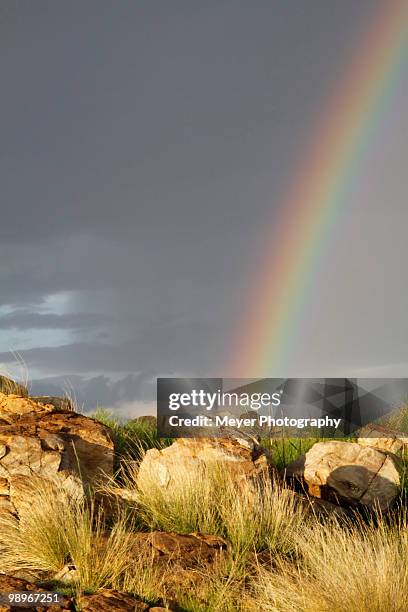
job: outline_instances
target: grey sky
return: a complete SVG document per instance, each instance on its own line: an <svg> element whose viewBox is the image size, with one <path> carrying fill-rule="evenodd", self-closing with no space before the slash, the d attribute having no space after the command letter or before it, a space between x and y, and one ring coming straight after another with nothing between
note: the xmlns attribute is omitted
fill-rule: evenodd
<svg viewBox="0 0 408 612"><path fill-rule="evenodd" d="M69 386L89 408L99 403L130 412L144 411L153 400L155 376L221 374L232 346L231 339L257 261L259 241L273 228L273 216L324 99L347 61L353 42L370 18L376 3L371 0L165 1L106 1L4 0L0 7L1 134L0 315L0 362L4 370L19 373L12 350L23 357L36 392L56 392ZM408 217L406 177L408 111L406 107L408 77L404 74L348 201L345 205L340 235L345 247L327 254L300 337L302 348L293 355L293 372L323 376L333 372L381 368L408 375L407 340L406 232Z"/></svg>

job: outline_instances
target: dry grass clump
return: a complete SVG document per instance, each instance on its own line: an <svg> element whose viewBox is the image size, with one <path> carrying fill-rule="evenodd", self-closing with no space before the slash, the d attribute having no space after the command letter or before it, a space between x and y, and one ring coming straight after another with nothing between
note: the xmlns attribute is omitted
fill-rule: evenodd
<svg viewBox="0 0 408 612"><path fill-rule="evenodd" d="M219 507L220 497L224 495L225 491L220 481L226 478L216 467L211 473L202 466L198 465L187 468L180 465L173 470L171 484L167 487L163 487L152 472L144 472L143 479L137 479L137 471L133 470L130 474L126 484L129 489L137 492L139 516L149 528L182 533L199 532L203 533L220 534L220 522Z"/></svg>
<svg viewBox="0 0 408 612"><path fill-rule="evenodd" d="M31 483L22 499L19 520L9 515L0 515L0 571L5 573L49 571L52 575L68 563L76 567L76 577L72 588L75 593L92 592L102 587L112 588L136 595L151 603L177 601L183 610L194 612L254 612L259 610L275 612L402 612L406 610L406 594L408 590L408 521L402 513L386 518L379 516L370 524L356 521L341 525L332 520L323 525L312 517L306 519L292 492L279 483L263 479L249 487L239 486L229 473L215 465L213 470L183 470L168 489L164 490L148 479L139 484L139 510L146 525L171 531L198 531L223 535L231 542L230 553L210 566L204 564L193 569L184 569L172 563L158 563L149 548L135 550L134 525L119 514L111 529L107 530L103 515L95 507L93 501L67 490L60 484L39 480ZM262 564L265 560L263 551L269 551L272 563Z"/></svg>
<svg viewBox="0 0 408 612"><path fill-rule="evenodd" d="M219 535L229 539L234 557L246 557L249 553L268 550L274 553L287 554L293 552L297 534L305 522L305 514L294 493L281 483L270 479L266 474L249 483L243 479L239 484L236 478L221 464L214 463L211 467L200 464L188 466L180 463L172 471L171 483L165 488L160 484L154 474L143 472L143 477L138 479L136 470L128 474L126 486L137 494L138 502L137 512L148 528L183 533L201 532Z"/></svg>
<svg viewBox="0 0 408 612"><path fill-rule="evenodd" d="M163 601L167 599L169 588L174 578L174 568L169 565L159 564L156 561L153 552L146 547L139 550L137 555L133 554L131 563L117 580L113 582L113 588L125 592L131 593L149 602L155 602L159 599Z"/></svg>
<svg viewBox="0 0 408 612"><path fill-rule="evenodd" d="M289 489L282 483L264 476L251 485L238 489L233 479L229 478L227 484L220 497L219 508L223 532L230 542L236 556L245 558L249 553L265 551L285 556L290 555L294 552L298 534L307 521L303 507L299 502L294 492Z"/></svg>
<svg viewBox="0 0 408 612"><path fill-rule="evenodd" d="M0 375L0 392L9 395L14 394L12 395L17 395L23 397L28 397L28 391L26 387L22 384L18 383L4 375Z"/></svg>
<svg viewBox="0 0 408 612"><path fill-rule="evenodd" d="M102 514L95 506L93 501L67 490L59 483L37 479L26 485L19 508L20 518L10 515L0 515L0 571L8 574L29 573L35 578L47 572L50 578L67 564L74 566L76 575L70 589L78 596L85 592L94 592L100 588L111 588L133 594L150 602L165 601L172 597L185 597L190 601L189 593L196 593L198 609L193 603L190 610L232 610L237 608L217 607L215 601L230 601L234 591L230 588L231 578L224 566L209 573L208 569L185 570L174 565L158 564L150 548L134 550L133 525L126 519L118 515L112 528L108 531ZM214 602L214 606L208 607L206 602Z"/></svg>
<svg viewBox="0 0 408 612"><path fill-rule="evenodd" d="M247 575L241 564L227 555L221 557L209 566L204 561L191 568L187 568L177 561L158 562L150 550L142 550L134 559L132 566L115 585L117 589L135 594L149 602L159 602L163 605L177 602L178 608L187 612L236 612L247 609L242 605Z"/></svg>
<svg viewBox="0 0 408 612"><path fill-rule="evenodd" d="M88 498L64 487L63 484L38 478L30 481L21 492L18 518L10 514L0 514L0 572L14 575L23 573L31 575L33 579L44 578L44 572L50 579L66 565L75 566L75 577L68 587L78 596L85 592L94 592L101 588L110 588L131 593L152 602L166 597L167 584L171 584L171 573L155 563L152 554L147 550L134 550L133 525L124 514L117 514L113 525L108 531L102 511L96 508L93 498Z"/></svg>
<svg viewBox="0 0 408 612"><path fill-rule="evenodd" d="M57 571L61 569L69 559L69 543L66 536L66 531L74 532L81 521L84 513L84 501L80 496L70 495L58 485L39 479L32 479L21 491L19 509L20 519L10 514L0 514L0 572L11 573L21 570L42 570Z"/></svg>
<svg viewBox="0 0 408 612"><path fill-rule="evenodd" d="M204 567L196 573L195 579L187 585L180 584L173 587L175 598L181 608L189 612L208 612L212 611L223 612L247 612L245 601L245 592L248 575L243 565L237 560L230 557L226 557L211 567Z"/></svg>
<svg viewBox="0 0 408 612"><path fill-rule="evenodd" d="M133 565L132 544L132 535L127 520L119 517L109 532L106 531L105 521L101 512L96 510L92 502L81 515L75 530L66 532L70 559L77 571L76 587L82 592L92 592L105 587L116 588L121 582L124 575Z"/></svg>
<svg viewBox="0 0 408 612"><path fill-rule="evenodd" d="M306 528L304 532L298 539L298 558L293 562L280 561L278 569L272 572L261 568L255 587L255 599L259 608L268 612L371 612L403 612L407 610L408 574L408 537L406 521L390 526L380 517L377 526L358 524L347 528L331 523L322 528L317 526Z"/></svg>
<svg viewBox="0 0 408 612"><path fill-rule="evenodd" d="M76 586L81 590L90 591L109 586L119 579L131 563L129 554L131 547L130 535L126 519L118 517L111 531L107 532L102 514L95 509L94 503L83 496L69 491L61 484L41 479L36 479L26 486L19 507L19 519L12 515L0 515L0 572L13 573L24 571L35 573L41 571L53 573L59 571L67 564L74 564L77 571Z"/></svg>

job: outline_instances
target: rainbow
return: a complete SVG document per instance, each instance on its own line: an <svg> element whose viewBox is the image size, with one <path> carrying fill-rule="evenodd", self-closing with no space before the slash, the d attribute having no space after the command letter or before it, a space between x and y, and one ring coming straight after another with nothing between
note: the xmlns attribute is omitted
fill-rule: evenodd
<svg viewBox="0 0 408 612"><path fill-rule="evenodd" d="M279 207L280 217L274 216L272 223L279 225L280 239L271 242L258 263L254 286L250 292L251 301L240 324L240 330L235 336L238 341L232 352L234 356L228 371L234 377L288 376L281 368L286 367L300 322L311 294L319 267L341 211L341 206L369 146L372 134L380 123L407 61L408 0L382 0L351 56L348 67L335 85L319 116L313 139L306 148L299 167Z"/></svg>

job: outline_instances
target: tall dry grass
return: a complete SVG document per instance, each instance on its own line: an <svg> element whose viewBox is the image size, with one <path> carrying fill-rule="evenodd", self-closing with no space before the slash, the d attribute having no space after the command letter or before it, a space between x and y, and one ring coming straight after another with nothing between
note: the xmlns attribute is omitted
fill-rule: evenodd
<svg viewBox="0 0 408 612"><path fill-rule="evenodd" d="M69 495L62 487L50 482L34 478L21 489L19 505L19 518L11 514L0 514L0 572L11 573L21 570L33 571L38 570L59 571L69 559L69 543L66 537L66 530L73 532L81 521L84 513L84 501L79 495Z"/></svg>
<svg viewBox="0 0 408 612"><path fill-rule="evenodd" d="M286 556L294 552L298 535L308 520L303 508L294 492L290 490L282 483L263 476L249 487L237 488L233 479L229 478L225 488L220 495L219 510L224 533L231 544L234 553L240 557L244 557L253 552L267 551L271 553Z"/></svg>
<svg viewBox="0 0 408 612"><path fill-rule="evenodd" d="M199 532L216 534L220 534L220 519L218 506L219 498L222 491L218 490L217 484L223 477L216 468L210 473L201 466L192 466L190 470L181 466L174 469L171 486L163 487L153 473L144 472L143 478L138 478L137 468L130 473L126 483L127 488L136 492L138 499L138 513L148 528L183 533Z"/></svg>
<svg viewBox="0 0 408 612"><path fill-rule="evenodd" d="M253 552L265 550L285 555L293 552L297 535L306 521L304 510L297 500L296 494L281 483L270 479L269 475L260 476L251 482L244 481L238 482L236 477L221 464L205 465L199 464L186 466L180 462L173 467L171 481L166 488L158 481L155 474L145 471L139 475L136 469L128 473L126 487L137 496L137 513L147 528L182 533L200 532L219 535L226 538L230 543L235 557L244 557Z"/></svg>
<svg viewBox="0 0 408 612"><path fill-rule="evenodd" d="M198 573L195 580L187 585L176 585L174 591L176 601L183 610L190 612L246 612L245 592L247 584L248 576L239 560L226 557L214 566L203 568Z"/></svg>
<svg viewBox="0 0 408 612"><path fill-rule="evenodd" d="M93 591L102 587L110 586L118 581L130 564L131 534L126 519L118 517L112 529L108 533L102 512L96 510L94 502L77 493L67 490L62 484L41 479L33 480L26 485L19 504L19 518L9 514L0 516L0 572L13 573L24 571L35 573L41 571L53 573L58 572L67 564L75 564L77 588L86 591Z"/></svg>
<svg viewBox="0 0 408 612"><path fill-rule="evenodd" d="M121 586L125 574L133 566L132 533L126 518L117 517L116 522L108 532L102 512L96 510L92 502L81 514L74 531L66 530L66 536L70 560L77 570L76 587L81 592L93 592L103 587L116 588Z"/></svg>
<svg viewBox="0 0 408 612"><path fill-rule="evenodd" d="M113 584L113 588L123 592L131 593L151 603L159 600L164 601L168 598L168 594L174 580L174 568L169 565L162 564L158 564L154 556L153 552L146 547L142 547L137 554L132 554L132 562Z"/></svg>
<svg viewBox="0 0 408 612"><path fill-rule="evenodd" d="M105 587L131 593L151 602L176 600L183 610L194 612L362 612L403 612L407 611L408 575L408 520L403 511L388 517L377 516L369 525L355 519L346 524L329 521L323 525L310 515L306 516L294 493L281 484L265 477L244 487L221 465L215 464L210 468L201 465L176 468L168 488L162 486L146 471L140 480L134 467L127 471L127 485L137 500L134 509L146 528L188 533L196 531L222 535L230 542L230 553L214 565L198 567L187 571L172 564L165 566L158 564L149 550L134 550L133 525L120 511L109 528L93 500L59 483L33 479L22 493L19 506L20 520L11 515L0 515L0 572L15 574L20 571L56 573L67 563L75 565L77 575L71 589L79 594Z"/></svg>
<svg viewBox="0 0 408 612"><path fill-rule="evenodd" d="M297 540L297 560L291 563L281 560L277 569L273 572L260 568L254 591L254 599L258 608L270 612L406 612L408 587L408 539L407 524L405 520L390 525L380 516L375 524L367 525L360 523L345 527L333 522L322 527L307 527Z"/></svg>

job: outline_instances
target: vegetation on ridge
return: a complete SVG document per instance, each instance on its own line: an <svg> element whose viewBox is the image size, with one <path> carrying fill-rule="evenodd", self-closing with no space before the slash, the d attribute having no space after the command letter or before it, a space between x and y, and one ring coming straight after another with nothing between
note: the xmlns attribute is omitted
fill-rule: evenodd
<svg viewBox="0 0 408 612"><path fill-rule="evenodd" d="M82 595L106 588L131 594L153 605L163 605L181 612L316 612L405 611L408 588L408 516L403 492L395 509L386 516L374 511L369 519L356 513L342 519L334 514L324 519L282 481L265 475L249 486L244 479L242 486L216 462L212 468L195 465L173 468L171 485L164 487L147 472L138 471L140 462L149 448L161 448L172 441L158 439L152 419L137 419L126 422L118 422L111 412L99 409L91 416L111 428L116 450L117 470L114 478L105 485L89 489L86 497L58 482L32 478L21 495L18 518L12 514L0 512L0 572L31 577L35 582L73 595L79 610ZM213 563L199 562L189 568L178 558L159 563L149 547L138 538L156 530L180 534L203 533L219 537L227 542L227 548ZM276 466L282 468L306 452L318 439L283 439L264 441ZM68 581L62 576L65 569L72 574Z"/></svg>

